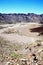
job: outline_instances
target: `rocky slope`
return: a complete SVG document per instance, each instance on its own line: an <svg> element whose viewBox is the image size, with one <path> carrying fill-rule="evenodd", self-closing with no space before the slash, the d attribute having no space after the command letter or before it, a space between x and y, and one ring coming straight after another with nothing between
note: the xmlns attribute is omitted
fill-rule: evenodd
<svg viewBox="0 0 43 65"><path fill-rule="evenodd" d="M0 12L0 23L5 23L3 24L7 23L11 23L24 22L32 22L43 23L43 14L39 15L33 13L23 14L15 14L17 13L11 14L1 14Z"/></svg>

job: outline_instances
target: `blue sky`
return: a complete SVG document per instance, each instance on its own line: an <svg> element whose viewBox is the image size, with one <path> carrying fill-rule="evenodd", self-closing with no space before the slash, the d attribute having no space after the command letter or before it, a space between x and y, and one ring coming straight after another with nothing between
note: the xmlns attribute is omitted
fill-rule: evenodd
<svg viewBox="0 0 43 65"><path fill-rule="evenodd" d="M32 13L39 14L43 14L43 0L0 0L0 13Z"/></svg>

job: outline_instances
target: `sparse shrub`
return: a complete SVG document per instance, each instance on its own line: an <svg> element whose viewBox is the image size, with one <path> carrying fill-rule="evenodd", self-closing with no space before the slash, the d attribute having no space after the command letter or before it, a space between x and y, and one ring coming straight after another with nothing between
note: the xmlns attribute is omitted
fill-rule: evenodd
<svg viewBox="0 0 43 65"><path fill-rule="evenodd" d="M20 58L22 56L19 54L17 54L13 52L13 53L10 54L11 57L15 59Z"/></svg>

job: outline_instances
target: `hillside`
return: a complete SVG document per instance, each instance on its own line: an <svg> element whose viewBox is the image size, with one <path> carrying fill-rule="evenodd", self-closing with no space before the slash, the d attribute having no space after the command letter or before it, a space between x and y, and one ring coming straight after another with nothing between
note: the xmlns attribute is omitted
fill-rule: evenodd
<svg viewBox="0 0 43 65"><path fill-rule="evenodd" d="M32 22L43 23L43 14L39 15L33 13L23 14L15 14L17 13L11 14L1 14L0 12L0 23L5 23L3 24L9 23L9 24L13 23L24 22Z"/></svg>

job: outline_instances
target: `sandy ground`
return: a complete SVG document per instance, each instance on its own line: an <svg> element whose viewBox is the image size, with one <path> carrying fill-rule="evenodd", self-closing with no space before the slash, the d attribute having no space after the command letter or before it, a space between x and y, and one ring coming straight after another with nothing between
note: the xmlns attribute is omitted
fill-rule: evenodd
<svg viewBox="0 0 43 65"><path fill-rule="evenodd" d="M43 40L43 36L38 36L40 34L36 32L31 32L30 29L35 28L41 26L41 24L38 24L38 23L17 23L17 24L4 24L4 25L0 25L0 27L1 29L0 29L0 37L2 37L5 40L9 41L9 42L5 42L3 40L0 40L0 43L2 43L0 45L2 45L0 46L0 52L2 51L3 53L2 55L4 56L0 60L2 60L2 62L0 63L1 65L9 65L9 61L10 63L13 63L12 65L21 65L21 64L18 64L18 59L13 58L7 55L8 54L10 53L10 54L14 54L14 52L17 53L18 55L15 55L18 56L19 54L22 54L23 56L21 59L23 59L23 61L27 59L24 59L24 57L30 60L30 61L28 61L27 65L38 65L36 64L37 62L34 64L34 62L35 60L33 60L33 56L31 56L34 53L36 57L35 58L37 58L38 57L38 60L40 57L43 56L42 54L43 54L43 51L42 51L43 50L43 41L41 41L42 45L39 44L39 45L36 44L40 43L40 40ZM15 47L15 45L14 45L15 43L18 45L16 46L16 51L15 48L12 48ZM40 54L41 56L38 56L39 52L41 51L42 53ZM19 46L19 49L18 49L18 46L20 44L22 46L22 48ZM38 42L37 40L39 40ZM6 44L8 44L8 46ZM3 47L1 48L1 46ZM29 62L30 64L28 64ZM5 43L5 44L2 44ZM17 60L17 61L14 61ZM6 59L6 58L8 58ZM14 59L12 60L12 59ZM37 59L36 60L37 61ZM42 60L43 61L43 59ZM31 62L33 62L31 63ZM10 51L10 52L9 51ZM1 53L0 53L1 54ZM8 57L7 56L8 56ZM5 58L4 57L5 57ZM4 58L4 59L3 58ZM27 62L27 61L26 61ZM19 62L20 63L20 62ZM22 62L21 62L22 63ZM11 65L11 64L10 64ZM43 64L42 65L43 65Z"/></svg>
<svg viewBox="0 0 43 65"><path fill-rule="evenodd" d="M1 36L5 39L12 42L16 42L21 44L22 42L22 44L26 43L30 43L33 42L38 39L42 37L38 37L38 34L40 33L35 33L34 31L34 33L29 31L31 30L29 29L41 26L41 24L35 23L19 23L17 24L10 24L0 25L1 26L6 27L2 29L0 29L0 36ZM3 32L8 32L10 29L10 33L8 34L9 33L5 33ZM12 33L12 31L13 31L13 32Z"/></svg>

